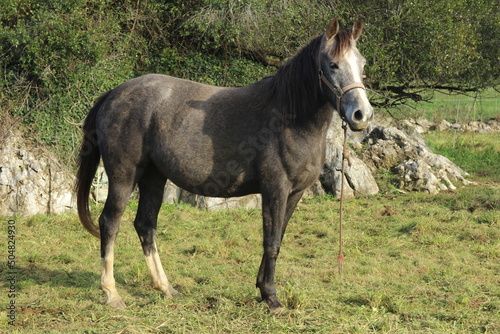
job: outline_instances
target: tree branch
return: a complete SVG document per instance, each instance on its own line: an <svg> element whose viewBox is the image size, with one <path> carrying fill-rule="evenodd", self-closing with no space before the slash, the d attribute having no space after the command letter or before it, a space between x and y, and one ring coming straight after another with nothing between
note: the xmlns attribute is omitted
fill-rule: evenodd
<svg viewBox="0 0 500 334"><path fill-rule="evenodd" d="M373 105L378 107L387 108L404 105L410 100L417 102L429 101L429 99L423 97L422 93L426 91L436 90L447 91L451 94L465 94L473 92L478 92L480 89L476 87L463 87L441 84L432 85L434 84L404 85L397 86L393 85L381 86L375 83L371 85L373 91L377 92L380 96L379 100L375 97L375 101L371 101Z"/></svg>

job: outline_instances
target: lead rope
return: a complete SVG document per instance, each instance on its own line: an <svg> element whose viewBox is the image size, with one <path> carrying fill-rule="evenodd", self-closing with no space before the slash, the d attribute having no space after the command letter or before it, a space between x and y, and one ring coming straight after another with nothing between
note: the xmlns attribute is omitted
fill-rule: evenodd
<svg viewBox="0 0 500 334"><path fill-rule="evenodd" d="M339 228L339 248L338 263L340 279L344 278L343 277L343 269L344 261L343 250L342 227L343 208L344 186L345 172L344 170L345 160L348 159L347 152L347 123L341 114L340 109L341 105L341 101L345 93L353 89L357 88L366 89L362 82L355 82L344 87L340 89L336 88L328 81L324 75L322 70L319 70L319 89L323 92L322 86L322 82L333 92L337 99L337 111L342 119L342 127L344 130L344 138L342 155L341 174L341 192L340 197ZM352 163L349 161L349 166Z"/></svg>
<svg viewBox="0 0 500 334"><path fill-rule="evenodd" d="M340 198L339 221L339 244L338 265L339 273L341 281L343 278L343 268L344 264L343 247L342 221L343 215L343 203L344 191L345 167L345 162L347 155L347 124L343 119L342 123L342 127L344 131L344 137L342 154L341 171L341 189Z"/></svg>

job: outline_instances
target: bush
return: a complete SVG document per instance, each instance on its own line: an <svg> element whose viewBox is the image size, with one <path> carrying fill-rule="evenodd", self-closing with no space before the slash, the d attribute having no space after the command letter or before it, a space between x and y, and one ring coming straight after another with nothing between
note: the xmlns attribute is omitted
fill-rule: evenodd
<svg viewBox="0 0 500 334"><path fill-rule="evenodd" d="M412 99L421 99L420 89L431 87L447 87L460 90L475 90L498 85L500 67L498 56L498 21L495 16L496 4L494 0L482 0L471 3L465 0L428 2L423 0L408 2L353 1L349 2L316 0L307 2L297 0L272 2L261 0L180 0L166 1L105 0L97 2L82 0L3 0L0 15L0 53L2 57L2 74L0 78L1 111L22 119L32 138L62 150L66 159L68 150L74 150L79 140L79 129L69 123L81 122L97 96L132 77L151 72L163 73L211 84L230 86L246 85L274 72L276 67L293 54L313 36L323 32L333 16L340 16L344 24L352 24L358 17L364 17L367 25L360 44L367 61L367 84L373 88L373 101L379 105L394 105Z"/></svg>

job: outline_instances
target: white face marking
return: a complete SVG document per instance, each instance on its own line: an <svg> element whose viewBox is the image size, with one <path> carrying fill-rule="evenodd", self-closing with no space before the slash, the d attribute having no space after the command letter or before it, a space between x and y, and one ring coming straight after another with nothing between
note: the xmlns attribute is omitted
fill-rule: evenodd
<svg viewBox="0 0 500 334"><path fill-rule="evenodd" d="M352 129L361 129L366 127L368 121L371 117L373 110L370 104L365 90L361 89L353 89L346 93L346 94L342 100L342 107L344 110L346 118L350 124ZM356 49L354 48L347 51L344 55L343 61L345 62L346 70L344 86L350 84L357 82L362 82L362 70L365 61Z"/></svg>
<svg viewBox="0 0 500 334"><path fill-rule="evenodd" d="M358 66L356 54L351 50L349 50L348 53L348 63L351 69L354 81L356 81L360 82L361 76L361 75L359 72L359 66Z"/></svg>
<svg viewBox="0 0 500 334"><path fill-rule="evenodd" d="M348 123L352 130L361 130L366 129L373 115L373 109L369 101L365 89L359 86L351 86L353 84L363 82L363 69L366 61L358 50L355 45L355 41L351 41L351 47L338 56L334 55L334 45L328 43L332 38L326 42L328 49L327 58L329 69L325 71L331 75L329 79L334 88L330 88L331 92L329 99L332 106L337 107L340 100L340 108L339 112ZM351 87L342 96L341 101L337 96L337 90L345 88L349 86Z"/></svg>
<svg viewBox="0 0 500 334"><path fill-rule="evenodd" d="M348 68L352 75L352 82L362 82L362 74L360 70L362 66L360 68L360 65L358 61L360 56L356 49L350 49L345 53L344 57L346 60ZM363 62L364 62L364 59L359 60Z"/></svg>

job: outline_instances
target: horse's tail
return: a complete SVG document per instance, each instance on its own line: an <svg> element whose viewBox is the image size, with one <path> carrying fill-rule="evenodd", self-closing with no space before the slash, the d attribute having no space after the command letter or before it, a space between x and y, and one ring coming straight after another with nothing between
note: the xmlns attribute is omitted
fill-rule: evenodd
<svg viewBox="0 0 500 334"><path fill-rule="evenodd" d="M101 96L90 111L83 124L83 140L80 148L78 164L77 179L75 186L75 190L77 195L77 205L78 213L81 223L89 233L99 238L100 234L96 224L93 222L89 206L89 198L91 185L99 164L101 155L98 144L102 138L100 133L96 130L96 121L97 115L102 105L108 96L109 91Z"/></svg>

